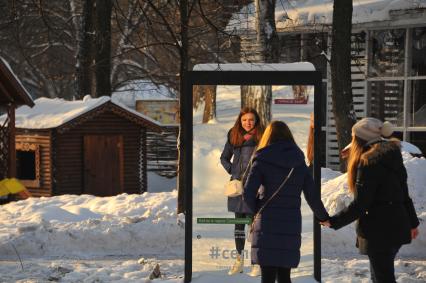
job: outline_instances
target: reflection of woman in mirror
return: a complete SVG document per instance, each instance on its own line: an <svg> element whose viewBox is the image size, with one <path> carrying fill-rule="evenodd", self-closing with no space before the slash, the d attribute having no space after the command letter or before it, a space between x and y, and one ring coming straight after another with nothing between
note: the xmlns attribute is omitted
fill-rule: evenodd
<svg viewBox="0 0 426 283"><path fill-rule="evenodd" d="M260 122L260 118L256 110L252 108L244 107L240 112L233 126L228 133L228 137L220 158L222 164L225 169L231 176L231 180L237 179L241 180L249 164L250 159L255 148L263 133L263 130ZM228 274L231 275L238 273L242 273L244 264L244 257L243 253L245 242L245 224L235 224L235 228L234 233L236 249L238 254L235 262ZM235 218L245 218L249 216L247 213L248 211L244 204L241 195L234 197L228 197L228 211L235 213ZM257 276L256 271L259 268L255 266L252 275Z"/></svg>

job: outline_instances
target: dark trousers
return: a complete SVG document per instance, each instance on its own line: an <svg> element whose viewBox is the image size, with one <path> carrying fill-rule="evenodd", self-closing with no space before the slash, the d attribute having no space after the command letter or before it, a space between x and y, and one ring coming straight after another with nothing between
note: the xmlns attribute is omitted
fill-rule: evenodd
<svg viewBox="0 0 426 283"><path fill-rule="evenodd" d="M384 282L389 283L396 282L394 272L394 260L396 255L400 248L400 247L391 248L386 251L372 251L367 253L369 258L370 264L370 268L371 278L373 283L380 283Z"/></svg>
<svg viewBox="0 0 426 283"><path fill-rule="evenodd" d="M240 254L241 255L244 249L245 243L245 224L235 224L234 236L235 240L236 249L239 255ZM236 211L235 216L235 218L244 218L248 217L248 215L243 213L237 213Z"/></svg>
<svg viewBox="0 0 426 283"><path fill-rule="evenodd" d="M291 269L290 268L280 267L274 267L260 266L261 270L261 283L275 283L277 279L277 283L291 283L290 274Z"/></svg>

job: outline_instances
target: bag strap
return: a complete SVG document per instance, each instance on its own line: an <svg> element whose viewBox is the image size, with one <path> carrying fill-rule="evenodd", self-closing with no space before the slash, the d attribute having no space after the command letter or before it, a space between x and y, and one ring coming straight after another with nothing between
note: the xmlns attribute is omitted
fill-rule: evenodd
<svg viewBox="0 0 426 283"><path fill-rule="evenodd" d="M247 173L251 167L252 166L252 162L254 157L255 150L254 150L246 167L246 168L240 178L243 183L244 181L245 176L246 178ZM242 168L242 162L241 164L241 170Z"/></svg>
<svg viewBox="0 0 426 283"><path fill-rule="evenodd" d="M250 168L251 168L255 153L256 153L256 148L255 148L252 153L249 161L242 175L240 175L240 181L244 182L244 177L245 179L246 175ZM240 168L242 172L242 162L240 162Z"/></svg>
<svg viewBox="0 0 426 283"><path fill-rule="evenodd" d="M291 176L294 170L292 167L289 173L283 181L278 188L274 193L263 205L255 215L253 219L256 219L269 203L279 192L284 186L287 181ZM254 223L254 220L253 221Z"/></svg>

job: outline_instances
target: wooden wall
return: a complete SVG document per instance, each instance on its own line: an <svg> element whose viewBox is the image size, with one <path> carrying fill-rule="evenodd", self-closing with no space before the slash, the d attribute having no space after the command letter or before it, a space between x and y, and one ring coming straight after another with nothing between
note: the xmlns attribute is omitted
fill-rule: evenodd
<svg viewBox="0 0 426 283"><path fill-rule="evenodd" d="M32 195L37 197L44 196L50 196L52 189L52 162L51 139L51 132L48 130L25 130L17 129L16 136L16 147L37 145L39 149L39 165L40 169L39 173L40 177L40 182L39 186L34 186L25 184Z"/></svg>
<svg viewBox="0 0 426 283"><path fill-rule="evenodd" d="M54 150L55 182L54 195L69 194L81 194L84 189L84 166L83 162L84 158L83 143L84 135L123 135L123 150L124 168L123 172L124 184L123 192L130 193L139 193L147 190L143 186L146 181L140 179L139 173L140 155L140 144L141 126L131 122L109 111L107 111L74 127L63 133L59 133L56 129L53 139Z"/></svg>

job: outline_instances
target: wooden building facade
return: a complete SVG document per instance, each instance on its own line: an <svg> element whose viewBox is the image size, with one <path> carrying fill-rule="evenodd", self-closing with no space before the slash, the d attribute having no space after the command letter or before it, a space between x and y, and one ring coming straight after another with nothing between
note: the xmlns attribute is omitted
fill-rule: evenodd
<svg viewBox="0 0 426 283"><path fill-rule="evenodd" d="M21 105L25 105L32 107L34 103L29 93L25 89L10 67L4 59L0 57L0 115L3 115L3 119L0 119L0 180L9 177L16 177L15 167L16 169L15 144L15 109Z"/></svg>
<svg viewBox="0 0 426 283"><path fill-rule="evenodd" d="M351 71L354 108L357 118L372 117L392 122L395 127L395 136L420 148L426 154L426 5L419 5L408 1L396 9L392 9L391 1L382 1L377 5L366 2L354 3L352 32ZM277 30L282 48L280 62L287 63L305 61L313 63L317 70L321 71L323 79L323 92L326 96L322 110L323 119L322 134L325 141L323 152L325 156L325 167L339 169L339 153L334 119L332 111L331 87L331 75L330 66L327 58L331 52L332 4L325 1L324 4L316 3L314 7L305 6L289 8L276 14ZM241 36L243 53L254 61L256 51L250 42L254 42L253 32L247 31Z"/></svg>
<svg viewBox="0 0 426 283"><path fill-rule="evenodd" d="M161 127L154 121L135 112L127 109L108 100L90 110L52 128L17 128L16 140L17 156L17 177L22 180L34 196L49 196L67 194L89 194L99 196L110 196L122 193L141 193L147 191L147 131L162 132Z"/></svg>

